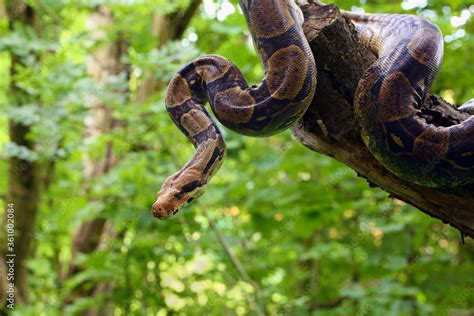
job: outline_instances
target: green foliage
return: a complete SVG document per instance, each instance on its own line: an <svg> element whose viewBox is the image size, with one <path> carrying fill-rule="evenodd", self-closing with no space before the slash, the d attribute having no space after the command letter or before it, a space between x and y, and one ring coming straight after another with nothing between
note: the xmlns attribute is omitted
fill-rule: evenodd
<svg viewBox="0 0 474 316"><path fill-rule="evenodd" d="M15 32L8 32L5 20L0 21L0 115L1 175L6 174L8 157L13 156L55 163L52 179L42 199L33 257L29 260L31 299L30 305L18 307L13 315L73 315L87 307L107 306L113 315L257 315L257 305L273 315L444 315L453 310L474 310L474 260L472 239L462 246L457 231L376 189L371 188L350 169L327 157L308 151L292 137L289 131L267 139L244 137L223 129L229 151L224 166L212 181L202 199L203 204L252 279L259 285L260 293L241 278L218 242L201 207L192 203L170 220L162 222L152 218L149 209L162 182L175 171L172 154L183 164L193 153L192 146L171 122L164 109L164 88L146 102L136 104L137 87L146 77L168 82L177 69L201 53L221 54L236 63L251 82L261 81L263 70L251 44L243 16L237 9L220 22L227 1L206 0L182 39L156 49L156 40L149 35L154 12L170 13L184 8L189 1L107 1L118 22L107 32L125 37L129 45L125 60L130 69L130 79L124 73L98 88L88 76L85 67L87 55L97 47L85 27L85 20L98 1L29 1L40 12L44 30L40 39L23 25L16 25ZM342 9L363 9L368 12L400 12L424 15L440 26L446 36L445 63L432 91L460 104L473 96L474 6L464 1L436 0L406 11L412 1L368 1L337 1ZM63 278L71 261L72 236L82 222L97 217L105 217L118 236L104 240L101 249L76 259L86 268L71 279ZM126 128L83 142L86 97L92 95L107 102L114 110L115 117L125 121ZM91 181L83 178L82 155L87 153L94 157L104 157L106 143L111 143L122 160L103 177ZM32 138L38 144L34 152L8 142L7 119L33 126ZM84 282L110 282L111 290L101 295L82 298L64 307L64 299L76 285ZM13 100L8 89L11 79L37 101ZM18 68L14 79L9 74L11 52L21 56L24 66ZM6 176L0 179L0 195L6 192Z"/></svg>

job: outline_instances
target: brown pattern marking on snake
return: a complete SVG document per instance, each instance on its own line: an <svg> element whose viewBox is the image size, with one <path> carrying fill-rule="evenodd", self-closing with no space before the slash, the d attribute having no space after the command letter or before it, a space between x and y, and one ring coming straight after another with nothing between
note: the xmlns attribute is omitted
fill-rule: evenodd
<svg viewBox="0 0 474 316"><path fill-rule="evenodd" d="M219 169L225 155L225 144L219 129L204 107L207 100L216 117L223 125L242 134L256 136L268 136L284 130L297 121L307 109L314 94L316 85L316 66L308 43L305 37L300 23L294 20L302 16L299 8L285 0L240 0L239 4L245 16L257 51L263 63L265 76L259 85L249 86L239 69L228 60L215 54L202 56L182 67L170 84L166 101L167 110L172 120L188 137L196 148L196 152L184 167L166 180L157 195L156 201L153 205L153 214L157 217L164 219L176 213L178 209L202 193L211 176Z"/></svg>
<svg viewBox="0 0 474 316"><path fill-rule="evenodd" d="M222 62L213 63L211 68L208 63L203 66L196 66L196 72L200 75L203 80L209 84L223 77L229 70L233 66L231 62L226 59L219 56L211 55L210 54L209 59L222 60Z"/></svg>
<svg viewBox="0 0 474 316"><path fill-rule="evenodd" d="M215 107L215 111L218 117L227 122L231 122L237 125L241 123L248 122L251 118L253 114L253 107L251 107L255 102L254 98L249 94L249 90L242 90L240 86L236 86L236 87L217 93L214 100ZM246 106L239 106L239 104L244 105Z"/></svg>
<svg viewBox="0 0 474 316"><path fill-rule="evenodd" d="M294 25L294 21L293 18L288 10L279 10L280 7L274 5L272 0L260 0L258 5L254 4L248 14L253 27L252 32L254 32L255 36L261 38L271 38L283 34L288 31L290 27ZM268 23L268 21L272 21L272 23Z"/></svg>
<svg viewBox="0 0 474 316"><path fill-rule="evenodd" d="M179 194L181 198L163 199L159 201L159 207L154 207L153 214L161 218L166 218L175 213L176 210L180 207L182 203L180 200L184 195L181 191L177 191L174 187L175 181L176 181L175 177L171 176L164 181L162 188L158 194L158 197L167 195L175 197ZM179 182L183 184L183 186L190 183L193 183L197 177L201 175L203 169L201 165L204 163L202 159L195 159L191 164L187 164L186 171L180 174L179 178Z"/></svg>
<svg viewBox="0 0 474 316"><path fill-rule="evenodd" d="M359 38L362 44L369 48L372 51L377 54L378 50L381 46L381 42L382 38L376 35L382 34L388 25L389 21L379 15L361 15L351 12L343 11L343 14L351 20L355 25L359 33Z"/></svg>
<svg viewBox="0 0 474 316"><path fill-rule="evenodd" d="M263 61L267 61L269 57L267 53L263 47L259 49L258 50L258 54L259 58Z"/></svg>
<svg viewBox="0 0 474 316"><path fill-rule="evenodd" d="M301 102L303 104L310 104L313 99L313 96L309 95L304 98L303 99Z"/></svg>
<svg viewBox="0 0 474 316"><path fill-rule="evenodd" d="M474 132L474 116L461 123L447 127L430 124L421 116L419 108L440 67L443 53L443 38L439 29L424 18L408 15L371 15L343 12L343 14L354 22L363 42L372 45L378 58L366 72L360 81L356 92L354 109L361 126L361 135L366 145L376 158L389 170L403 179L425 186L436 187L451 187L474 183L474 144L471 140ZM434 158L437 162L431 167Z"/></svg>
<svg viewBox="0 0 474 316"><path fill-rule="evenodd" d="M278 99L292 99L297 96L303 86L307 72L308 64L306 60L304 52L298 46L293 45L280 49L272 55L268 61L269 70L267 75L268 81L268 87L273 98ZM291 63L290 60L301 60L301 63ZM290 66L282 69L281 65L288 65Z"/></svg>
<svg viewBox="0 0 474 316"><path fill-rule="evenodd" d="M170 84L168 88L171 93L167 93L166 102L167 106L171 108L178 106L182 104L188 100L192 98L192 93L185 78L179 75L177 75Z"/></svg>
<svg viewBox="0 0 474 316"><path fill-rule="evenodd" d="M433 154L437 154L441 156L445 155L449 148L450 132L446 129L430 126L420 135L414 140L413 154L416 155L422 154L428 152L432 152Z"/></svg>
<svg viewBox="0 0 474 316"><path fill-rule="evenodd" d="M206 130L211 124L208 117L201 111L200 111L194 109L184 114L181 118L181 123L183 127L187 130L190 136L193 136L201 132Z"/></svg>
<svg viewBox="0 0 474 316"><path fill-rule="evenodd" d="M375 52L380 45L380 39L375 36L376 35L374 31L370 29L367 29L367 34L366 32L365 36L360 37L360 40L363 45L367 47L372 51Z"/></svg>
<svg viewBox="0 0 474 316"><path fill-rule="evenodd" d="M391 74L384 79L378 96L379 103L384 105L377 108L377 118L381 121L392 121L401 119L413 115L416 110L410 105L414 102L412 94L403 93L412 88L411 84L404 74L400 72L396 72ZM386 91L393 91L390 94L384 93Z"/></svg>
<svg viewBox="0 0 474 316"><path fill-rule="evenodd" d="M439 46L437 42L431 39L436 37L439 32L433 27L422 27L417 33L414 39L410 41L407 45L407 49L410 54L414 59L423 64L429 66L433 64L433 52L439 51Z"/></svg>

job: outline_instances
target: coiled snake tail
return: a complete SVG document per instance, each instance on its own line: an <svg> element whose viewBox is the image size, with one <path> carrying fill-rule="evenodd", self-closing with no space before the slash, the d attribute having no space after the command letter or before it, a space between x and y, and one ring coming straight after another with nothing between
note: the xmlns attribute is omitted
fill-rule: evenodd
<svg viewBox="0 0 474 316"><path fill-rule="evenodd" d="M382 165L395 174L411 182L430 187L450 187L474 183L474 115L459 124L451 126L437 126L426 121L420 110L425 94L430 87L440 67L443 55L443 38L441 32L435 25L420 17L408 15L362 14L343 12L355 25L362 41L379 57L369 68L359 83L355 96L354 109L362 130L362 138L369 149ZM463 109L467 111L473 110L469 102Z"/></svg>

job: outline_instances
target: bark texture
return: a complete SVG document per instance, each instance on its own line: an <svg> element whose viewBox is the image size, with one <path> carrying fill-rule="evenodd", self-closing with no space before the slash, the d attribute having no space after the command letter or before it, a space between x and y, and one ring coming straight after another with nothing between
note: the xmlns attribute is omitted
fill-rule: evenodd
<svg viewBox="0 0 474 316"><path fill-rule="evenodd" d="M300 142L311 150L330 156L355 170L359 176L367 179L371 186L381 188L389 193L391 197L399 199L416 207L427 214L455 227L464 235L474 237L474 185L445 189L433 189L414 184L397 177L380 164L368 150L360 136L360 128L355 118L353 108L354 94L359 80L365 71L375 60L373 53L359 42L356 31L350 21L345 20L335 5L324 5L313 2L301 6L305 16L304 31L310 43L316 61L318 72L318 84L315 97L308 111L293 129L293 133ZM437 96L428 93L424 100L422 111L427 120L434 124L446 126L459 123L468 117ZM437 168L434 164L427 168Z"/></svg>

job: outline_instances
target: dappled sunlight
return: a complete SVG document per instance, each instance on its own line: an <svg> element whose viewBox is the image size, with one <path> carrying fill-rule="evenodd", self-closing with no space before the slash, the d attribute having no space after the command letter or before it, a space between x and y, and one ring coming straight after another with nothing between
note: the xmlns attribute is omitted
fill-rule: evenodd
<svg viewBox="0 0 474 316"><path fill-rule="evenodd" d="M5 2L0 2L0 204L4 216L11 196L23 193L23 201L36 205L36 213L16 208L16 251L19 247L20 230L28 226L31 244L22 268L28 278L14 280L28 291L29 303L17 300L14 315L78 315L87 311L109 316L224 315L467 315L474 310L473 284L470 277L474 274L473 240L460 235L459 231L374 187L352 169L331 158L306 149L288 130L268 138L249 138L220 126L227 144L226 160L201 197L190 201L166 222L153 218L150 208L160 186L195 150L169 118L164 105L168 83L179 69L199 55L220 54L236 63L251 83L260 83L265 71L257 56L238 0L186 0L50 1L28 1L42 30L37 33L31 20L7 16ZM445 39L445 57L432 91L450 103L461 104L474 96L473 57L474 45L474 5L458 1L438 0L356 1L335 1L340 8L357 12L404 13L422 15L439 26ZM11 127L17 124L27 130L21 141L13 142ZM11 184L11 176L25 175L25 170L36 170L20 181ZM8 22L11 18L16 19L12 30ZM15 161L23 162L9 170Z"/></svg>

